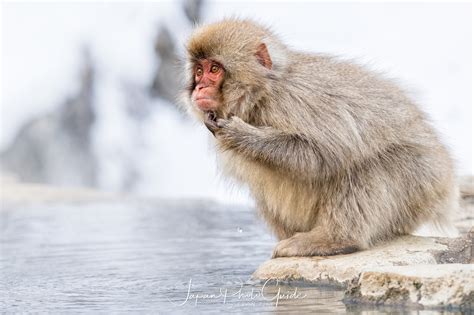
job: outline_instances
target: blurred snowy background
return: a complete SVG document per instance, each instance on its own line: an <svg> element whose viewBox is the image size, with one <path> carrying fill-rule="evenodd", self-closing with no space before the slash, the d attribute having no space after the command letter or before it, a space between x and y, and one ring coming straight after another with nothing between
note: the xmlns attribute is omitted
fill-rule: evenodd
<svg viewBox="0 0 474 315"><path fill-rule="evenodd" d="M408 3L388 4L368 3L270 2L159 1L152 2L106 3L102 2L2 3L2 65L0 157L2 173L27 181L48 183L67 186L88 186L110 191L122 191L141 195L180 198L187 197L210 198L232 203L249 202L246 193L238 188L229 189L229 183L218 176L209 132L178 111L175 101L181 75L179 64L186 38L192 29L193 22L211 22L227 16L250 17L269 25L294 49L328 53L355 60L398 80L413 96L428 114L456 159L459 174L473 174L472 155L472 98L471 3Z"/></svg>

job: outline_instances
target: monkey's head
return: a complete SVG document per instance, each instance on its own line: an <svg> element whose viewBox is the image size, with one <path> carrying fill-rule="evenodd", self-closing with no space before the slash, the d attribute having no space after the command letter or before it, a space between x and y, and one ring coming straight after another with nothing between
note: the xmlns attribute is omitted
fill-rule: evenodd
<svg viewBox="0 0 474 315"><path fill-rule="evenodd" d="M187 45L187 79L188 85L186 93L193 112L202 118L207 113L211 112L222 118L227 118L232 114L248 121L255 110L270 93L273 81L278 77L285 65L286 59L286 47L266 28L256 23L246 20L229 19L216 23L200 27L191 36Z"/></svg>

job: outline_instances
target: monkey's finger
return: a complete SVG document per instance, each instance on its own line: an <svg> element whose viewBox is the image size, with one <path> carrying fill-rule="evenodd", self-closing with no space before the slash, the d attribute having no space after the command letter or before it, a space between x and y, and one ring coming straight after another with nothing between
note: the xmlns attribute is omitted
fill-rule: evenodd
<svg viewBox="0 0 474 315"><path fill-rule="evenodd" d="M272 259L286 256L284 253L287 247L288 248L290 245L290 239L286 239L279 242L278 242L273 251L272 255Z"/></svg>
<svg viewBox="0 0 474 315"><path fill-rule="evenodd" d="M216 124L214 122L210 121L204 121L204 123L207 129L215 136L215 132L216 132L218 128Z"/></svg>
<svg viewBox="0 0 474 315"><path fill-rule="evenodd" d="M272 253L271 259L278 258L278 253L276 249L274 249Z"/></svg>
<svg viewBox="0 0 474 315"><path fill-rule="evenodd" d="M222 128L226 126L228 122L228 120L222 119L217 119L217 126L220 128Z"/></svg>
<svg viewBox="0 0 474 315"><path fill-rule="evenodd" d="M207 113L207 119L214 122L217 120L217 114L213 111L211 111Z"/></svg>
<svg viewBox="0 0 474 315"><path fill-rule="evenodd" d="M280 257L284 257L289 256L285 254L285 249L277 248L275 248L272 253L272 255L271 259L279 258Z"/></svg>

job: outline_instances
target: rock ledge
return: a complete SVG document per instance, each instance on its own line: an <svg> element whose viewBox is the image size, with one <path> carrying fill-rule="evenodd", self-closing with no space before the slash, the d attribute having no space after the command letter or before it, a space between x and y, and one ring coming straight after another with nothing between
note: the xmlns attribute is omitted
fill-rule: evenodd
<svg viewBox="0 0 474 315"><path fill-rule="evenodd" d="M330 284L346 288L345 300L348 304L352 302L391 305L409 305L419 307L427 307L448 308L457 307L471 310L474 306L474 266L472 262L472 232L464 237L455 239L433 238L414 236L404 236L392 242L368 250L346 255L326 257L297 257L272 259L262 264L253 274L253 278L264 281L268 279L288 281L301 281L319 284ZM445 264L447 255L456 264Z"/></svg>
<svg viewBox="0 0 474 315"><path fill-rule="evenodd" d="M429 265L407 266L384 267L377 270L362 272L359 278L353 281L345 293L345 303L349 302L394 305L410 305L418 308L429 307L457 308L471 310L474 306L474 269L472 264L447 264L443 265Z"/></svg>

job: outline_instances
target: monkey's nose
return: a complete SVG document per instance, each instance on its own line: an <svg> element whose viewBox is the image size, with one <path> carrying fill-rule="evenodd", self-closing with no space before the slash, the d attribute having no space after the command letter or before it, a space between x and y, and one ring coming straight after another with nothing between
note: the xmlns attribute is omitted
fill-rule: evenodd
<svg viewBox="0 0 474 315"><path fill-rule="evenodd" d="M197 90L201 90L208 87L209 85L204 83L200 83L196 86Z"/></svg>

